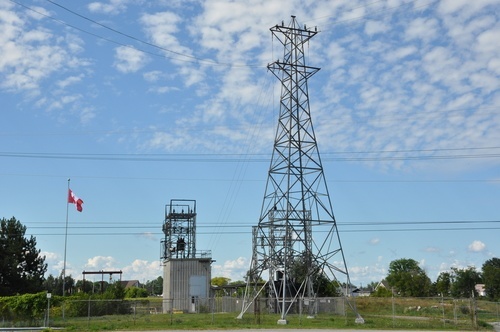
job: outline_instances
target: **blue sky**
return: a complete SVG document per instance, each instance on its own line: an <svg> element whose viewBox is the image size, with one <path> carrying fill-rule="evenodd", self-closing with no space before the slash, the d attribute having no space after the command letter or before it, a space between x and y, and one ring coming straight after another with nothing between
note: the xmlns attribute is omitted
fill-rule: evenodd
<svg viewBox="0 0 500 332"><path fill-rule="evenodd" d="M251 227L258 222L272 149L280 92L277 80L265 67L283 54L278 41L272 39L269 28L295 15L300 23L320 31L306 46L306 62L322 69L309 80L311 111L319 148L351 280L358 285L383 279L392 260L409 257L418 261L434 282L439 272L471 266L480 267L488 259L499 256L500 190L500 5L497 0L265 1L143 1L113 0L98 2L58 0L0 0L0 217L19 219L28 229L26 234L35 236L48 264L48 272L59 276L63 263L68 178L74 193L85 201L82 214L70 206L67 254L67 273L80 280L82 271L123 270L123 279L151 280L162 274L160 263L160 245L165 206L172 198L197 200L198 250L211 250L214 259L212 275L242 280L251 258Z"/></svg>

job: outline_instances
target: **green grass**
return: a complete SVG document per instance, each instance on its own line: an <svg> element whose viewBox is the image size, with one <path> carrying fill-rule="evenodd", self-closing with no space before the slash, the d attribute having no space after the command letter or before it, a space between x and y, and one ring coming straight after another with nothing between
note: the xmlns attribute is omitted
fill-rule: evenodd
<svg viewBox="0 0 500 332"><path fill-rule="evenodd" d="M85 318L72 318L63 320L59 318L52 322L52 327L62 327L70 331L84 331L143 330L163 330L170 329L174 330L239 329L255 329L276 328L285 329L289 328L318 329L378 329L439 330L463 331L472 329L470 322L462 322L458 324L450 322L444 322L440 319L408 317L395 319L386 316L368 315L364 316L365 324L355 324L353 315L347 317L343 316L319 315L314 318L307 318L306 316L292 315L286 316L288 325L277 325L279 316L269 314L258 316L247 314L241 319L237 319L235 313L224 313L222 314L191 314L119 315ZM492 330L490 326L485 324L480 324L480 330Z"/></svg>
<svg viewBox="0 0 500 332"><path fill-rule="evenodd" d="M365 324L356 324L354 312L346 308L348 315L320 314L311 319L304 314L287 314L287 325L278 325L279 315L265 313L264 309L259 316L249 312L244 315L242 319L237 319L238 312L222 313L209 313L210 307L199 307L200 311L207 312L192 314L188 313L154 314L162 311L162 298L154 298L127 300L123 302L96 302L76 300L67 300L66 305L66 318L62 318L61 306L52 307L50 313L51 322L50 327L63 328L69 331L120 331L171 330L196 330L275 329L299 328L304 329L324 329L401 330L474 331L471 301L467 299L462 300L431 298L356 298L356 309L365 320ZM487 322L500 321L500 303L484 301L476 301L477 330L493 330ZM3 326L30 326L28 322L5 321ZM220 311L222 301L217 298L213 305ZM137 314L111 314L111 312L127 312L131 310ZM342 302L336 302L336 306L342 312ZM43 317L39 317L39 322L43 322Z"/></svg>

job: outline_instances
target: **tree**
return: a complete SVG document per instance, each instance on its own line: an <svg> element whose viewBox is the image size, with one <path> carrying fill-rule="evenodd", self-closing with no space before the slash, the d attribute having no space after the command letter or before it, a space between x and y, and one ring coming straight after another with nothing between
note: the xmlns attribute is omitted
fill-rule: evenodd
<svg viewBox="0 0 500 332"><path fill-rule="evenodd" d="M125 298L144 298L148 296L148 292L146 289L137 287L130 287L125 289Z"/></svg>
<svg viewBox="0 0 500 332"><path fill-rule="evenodd" d="M492 300L500 300L500 258L493 258L488 260L483 264L482 268L482 272L483 280L485 285L485 289L487 297Z"/></svg>
<svg viewBox="0 0 500 332"><path fill-rule="evenodd" d="M150 295L161 295L163 292L163 279L160 275L159 277L151 281L148 280L145 285L145 286L148 291Z"/></svg>
<svg viewBox="0 0 500 332"><path fill-rule="evenodd" d="M418 262L412 259L398 259L400 260L395 260L390 263L388 274L386 280L390 286L395 288L395 291L402 296L421 297L429 295L431 287L431 281L422 268L418 264Z"/></svg>
<svg viewBox="0 0 500 332"><path fill-rule="evenodd" d="M380 287L378 288L369 295L372 297L392 297L393 294L392 294L391 290L388 289L384 287Z"/></svg>
<svg viewBox="0 0 500 332"><path fill-rule="evenodd" d="M380 282L373 281L367 284L366 289L372 292L374 292L376 289L379 283Z"/></svg>
<svg viewBox="0 0 500 332"><path fill-rule="evenodd" d="M0 223L0 296L6 296L18 294L35 293L43 290L44 275L47 270L47 264L45 264L45 256L40 255L41 251L36 248L36 239L33 235L29 239L25 237L26 229L19 221L13 217L10 219L1 218Z"/></svg>
<svg viewBox="0 0 500 332"><path fill-rule="evenodd" d="M234 286L235 291L231 294L231 296L240 297L244 296L245 292L245 288L246 286L245 282L241 280L236 280L238 281L231 281L229 284L229 286Z"/></svg>
<svg viewBox="0 0 500 332"><path fill-rule="evenodd" d="M438 277L436 281L435 287L438 294L442 296L449 296L451 293L452 281L452 277L450 273L448 272L441 272Z"/></svg>
<svg viewBox="0 0 500 332"><path fill-rule="evenodd" d="M75 285L75 286L79 293L80 292L91 294L94 290L94 285L92 281L88 280L78 280Z"/></svg>
<svg viewBox="0 0 500 332"><path fill-rule="evenodd" d="M218 289L215 291L215 296L219 297L222 296L226 295L224 290L223 287L228 285L231 279L230 278L222 277L215 277L211 279L211 285L213 286L217 286Z"/></svg>
<svg viewBox="0 0 500 332"><path fill-rule="evenodd" d="M63 279L62 274L56 278L51 274L44 280L43 284L43 288L54 295L63 295ZM75 279L73 279L71 275L64 277L65 283L65 289L66 295L75 293Z"/></svg>
<svg viewBox="0 0 500 332"><path fill-rule="evenodd" d="M451 291L453 297L461 297L470 298L474 293L474 297L478 295L475 289L475 284L481 283L482 279L481 274L473 267L469 267L465 269L452 268L452 272L454 281L452 285Z"/></svg>
<svg viewBox="0 0 500 332"><path fill-rule="evenodd" d="M123 285L119 282L115 282L110 284L109 284L105 291L103 295L103 298L108 299L124 299L125 297L125 289Z"/></svg>
<svg viewBox="0 0 500 332"><path fill-rule="evenodd" d="M297 288L309 277L313 285L313 292L320 297L334 297L340 295L340 286L337 281L330 280L320 267L313 262L310 267L307 265L308 257L307 253L305 251L294 259L289 270L289 277L295 284Z"/></svg>

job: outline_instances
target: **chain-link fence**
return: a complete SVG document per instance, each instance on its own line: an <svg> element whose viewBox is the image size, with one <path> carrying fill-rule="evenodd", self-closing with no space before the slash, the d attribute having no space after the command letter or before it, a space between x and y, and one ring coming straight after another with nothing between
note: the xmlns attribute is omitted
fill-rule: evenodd
<svg viewBox="0 0 500 332"><path fill-rule="evenodd" d="M479 328L487 322L500 322L500 303L473 299L431 298L396 298L358 297L356 298L337 298L295 299L287 314L290 317L322 317L329 320L355 317L355 312L359 313L367 322L383 322L384 326L395 328L421 328L441 326L445 329L453 329L473 330ZM90 327L95 322L115 317L135 323L137 319L153 320L156 315L172 322L180 317L189 317L181 314L193 314L202 317L212 324L218 320L217 314L227 313L225 320L228 316L236 318L241 312L244 299L235 297L196 298L184 299L166 299L158 298L116 300L76 299L66 298L62 304L57 306L46 305L45 310L37 314L28 314L6 308L2 311L0 327L46 326L61 325L65 322L84 321ZM280 314L281 303L275 299L257 298L244 314L255 318L257 322L264 321L269 317L275 317ZM189 303L188 310L179 310L175 307L185 307L185 301ZM204 327L202 321L199 327Z"/></svg>

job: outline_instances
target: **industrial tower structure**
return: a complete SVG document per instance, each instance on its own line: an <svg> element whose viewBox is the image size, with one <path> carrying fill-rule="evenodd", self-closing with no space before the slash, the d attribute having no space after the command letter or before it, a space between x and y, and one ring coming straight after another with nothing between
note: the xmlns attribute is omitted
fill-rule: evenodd
<svg viewBox="0 0 500 332"><path fill-rule="evenodd" d="M162 263L164 267L163 276L163 313L170 313L175 311L188 312L197 312L200 305L208 303L211 278L211 266L212 260L210 251L200 251L196 249L196 200L173 199L165 208L165 220L163 225L164 239L162 243Z"/></svg>
<svg viewBox="0 0 500 332"><path fill-rule="evenodd" d="M323 280L336 281L350 292L350 280L324 175L323 169L311 118L308 93L308 79L320 69L305 65L304 44L317 34L317 29L311 30L298 25L296 18L292 16L290 24L286 26L282 23L271 28L272 35L284 46L283 58L266 66L281 82L280 110L272 157L259 222L252 230L253 244L252 257L242 309L239 318L251 307L252 303L257 303L259 296L268 298L267 308L281 314L277 324L286 324L286 314L304 308L308 315L313 316L315 312L319 281ZM357 315L354 305L350 305ZM363 319L358 315L357 322Z"/></svg>

